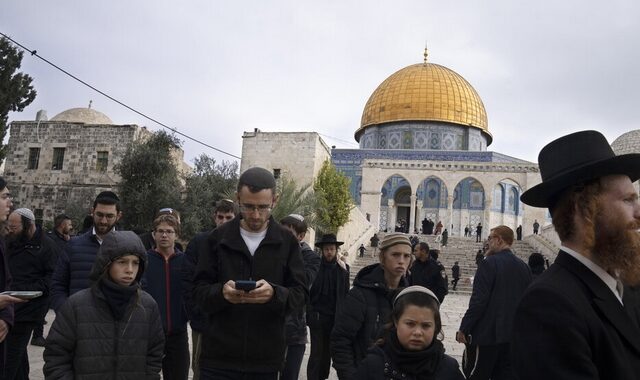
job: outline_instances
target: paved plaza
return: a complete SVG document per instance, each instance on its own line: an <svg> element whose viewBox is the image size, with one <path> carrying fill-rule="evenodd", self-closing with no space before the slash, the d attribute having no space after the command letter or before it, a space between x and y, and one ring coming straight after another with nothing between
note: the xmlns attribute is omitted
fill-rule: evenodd
<svg viewBox="0 0 640 380"><path fill-rule="evenodd" d="M457 294L452 291L445 299L442 305L441 310L444 335L444 343L447 353L456 358L460 363L463 349L463 345L459 344L455 341L455 333L460 324L461 319L468 305L469 298L469 294ZM44 379L42 368L44 363L42 357L44 348L30 345L28 347L30 362L30 379L35 380ZM301 370L300 379L306 379L306 365L310 348L308 344L303 363L303 367ZM48 323L45 327L45 333L46 335L55 315L51 310L47 316ZM337 377L332 369L329 379L337 379Z"/></svg>

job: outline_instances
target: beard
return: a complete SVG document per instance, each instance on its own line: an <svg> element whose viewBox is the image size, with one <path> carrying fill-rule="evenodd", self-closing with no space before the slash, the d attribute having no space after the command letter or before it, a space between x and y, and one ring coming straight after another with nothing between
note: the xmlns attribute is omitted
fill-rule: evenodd
<svg viewBox="0 0 640 380"><path fill-rule="evenodd" d="M631 286L635 286L640 285L640 231L640 222L637 221L626 224L620 222L610 221L610 225L606 227L608 232L599 234L596 231L596 237L593 250L596 262L604 269L615 277L617 274L624 285Z"/></svg>

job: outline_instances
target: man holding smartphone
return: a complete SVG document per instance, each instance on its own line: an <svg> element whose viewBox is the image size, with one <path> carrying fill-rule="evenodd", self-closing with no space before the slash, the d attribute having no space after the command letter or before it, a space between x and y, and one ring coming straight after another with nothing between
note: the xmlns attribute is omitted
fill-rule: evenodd
<svg viewBox="0 0 640 380"><path fill-rule="evenodd" d="M206 244L200 245L194 280L195 284L194 297L197 304L209 316L210 326L203 334L200 362L200 379L276 379L283 363L286 344L284 336L285 316L293 311L301 309L307 296L305 272L298 242L290 232L278 224L271 216L271 211L277 201L275 177L266 169L255 167L247 170L240 176L237 191L237 198L240 209L240 218L236 218L213 231L209 236ZM249 290L252 284L245 281L255 281L255 289ZM240 286L236 286L236 281L242 281Z"/></svg>

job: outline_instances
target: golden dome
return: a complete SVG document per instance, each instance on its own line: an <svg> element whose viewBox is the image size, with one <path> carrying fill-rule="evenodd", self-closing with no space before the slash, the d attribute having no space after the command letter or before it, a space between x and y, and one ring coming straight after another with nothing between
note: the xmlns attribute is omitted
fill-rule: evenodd
<svg viewBox="0 0 640 380"><path fill-rule="evenodd" d="M492 137L488 130L487 116L483 103L476 91L462 76L443 66L431 63L421 63L406 67L393 74L380 84L370 97L363 111L360 128L356 131L355 136L357 142L367 126L391 122L404 121L441 121L480 129L487 137L487 146L491 143Z"/></svg>

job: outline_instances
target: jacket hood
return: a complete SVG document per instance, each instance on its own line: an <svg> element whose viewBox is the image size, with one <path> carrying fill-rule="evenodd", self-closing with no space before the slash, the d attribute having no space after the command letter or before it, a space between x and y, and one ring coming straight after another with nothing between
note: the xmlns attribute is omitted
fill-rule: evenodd
<svg viewBox="0 0 640 380"><path fill-rule="evenodd" d="M382 268L381 264L375 263L367 266L361 269L357 274L354 280L353 285L367 288L381 288L386 289L387 287L385 283L384 272Z"/></svg>
<svg viewBox="0 0 640 380"><path fill-rule="evenodd" d="M353 282L353 286L359 286L359 287L376 289L387 292L389 289L385 282L384 271L381 264L377 263L366 266L361 269L357 274ZM406 276L403 276L400 281L399 288L409 286Z"/></svg>
<svg viewBox="0 0 640 380"><path fill-rule="evenodd" d="M146 251L142 242L136 234L130 231L114 231L106 234L98 251L96 259L91 270L90 279L93 282L97 282L106 272L112 262L121 256L134 255L138 257L140 261L138 272L136 276L136 282L139 282L144 272L147 260Z"/></svg>

